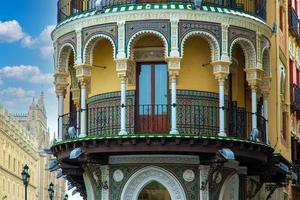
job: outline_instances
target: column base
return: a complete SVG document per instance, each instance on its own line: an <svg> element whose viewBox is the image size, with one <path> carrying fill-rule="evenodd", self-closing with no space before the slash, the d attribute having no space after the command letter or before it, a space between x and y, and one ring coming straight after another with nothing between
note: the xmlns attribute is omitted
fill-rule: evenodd
<svg viewBox="0 0 300 200"><path fill-rule="evenodd" d="M126 130L122 130L117 134L120 135L128 135L127 131Z"/></svg>
<svg viewBox="0 0 300 200"><path fill-rule="evenodd" d="M227 134L224 132L219 132L218 135L220 137L227 137Z"/></svg>
<svg viewBox="0 0 300 200"><path fill-rule="evenodd" d="M178 130L174 129L176 130L172 130L168 133L171 134L179 134Z"/></svg>
<svg viewBox="0 0 300 200"><path fill-rule="evenodd" d="M253 128L251 131L250 136L250 140L256 142L260 142L259 135L259 130L257 128Z"/></svg>
<svg viewBox="0 0 300 200"><path fill-rule="evenodd" d="M77 137L82 138L88 136L85 134L81 134Z"/></svg>

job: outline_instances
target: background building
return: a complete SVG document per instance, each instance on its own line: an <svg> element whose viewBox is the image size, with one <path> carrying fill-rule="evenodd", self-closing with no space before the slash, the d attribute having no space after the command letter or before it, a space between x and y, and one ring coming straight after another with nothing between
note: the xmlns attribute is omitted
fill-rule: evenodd
<svg viewBox="0 0 300 200"><path fill-rule="evenodd" d="M21 178L21 172L24 165L27 164L30 169L30 176L29 199L36 199L41 200L48 199L48 186L52 181L55 186L55 199L63 199L65 192L65 181L62 179L57 180L55 173L51 173L48 171L48 167L50 156L44 153L44 149L50 148L50 138L47 126L47 119L44 101L43 92L36 103L34 99L27 114L19 114L9 115L1 106L1 141L4 143L1 146L1 180L0 195L7 195L7 199L24 199L24 187Z"/></svg>
<svg viewBox="0 0 300 200"><path fill-rule="evenodd" d="M294 119L295 114L291 107L290 82L294 76L290 71L289 37L293 37L289 32L288 16L289 2L285 1L245 0L215 1L211 0L195 1L86 1L73 1L59 0L58 5L58 24L52 35L55 49L55 76L56 92L58 97L59 123L58 141L53 145L52 150L64 172L83 197L90 199L152 199L151 194L159 196L162 200L185 199L288 199L293 177L291 135L292 129L290 121ZM68 132L69 127L76 128L77 134ZM75 158L70 157L74 152L81 153Z"/></svg>
<svg viewBox="0 0 300 200"><path fill-rule="evenodd" d="M293 167L295 172L300 175L300 146L299 142L300 132L300 123L299 119L300 109L300 53L300 31L299 27L300 23L299 18L299 2L294 0L290 0L289 3L289 55L290 89L290 96L291 102L290 111L291 109L290 122L291 126L292 156ZM300 184L300 180L291 188L292 196L295 200L300 198L300 193L299 189Z"/></svg>

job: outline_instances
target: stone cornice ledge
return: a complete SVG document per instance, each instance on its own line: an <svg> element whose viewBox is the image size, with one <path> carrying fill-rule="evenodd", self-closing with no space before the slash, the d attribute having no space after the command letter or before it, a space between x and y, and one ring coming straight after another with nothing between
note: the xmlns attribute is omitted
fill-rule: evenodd
<svg viewBox="0 0 300 200"><path fill-rule="evenodd" d="M232 14L212 12L203 11L195 10L158 10L154 11L148 10L141 11L131 11L116 13L110 13L91 16L86 18L78 19L61 26L57 27L52 33L52 37L54 41L69 32L76 30L80 30L87 27L103 24L112 23L116 23L120 21L127 21L146 20L171 19L176 19L196 21L203 21L223 24L236 26L248 29L260 33L268 38L272 37L272 31L271 27L264 23L259 22L255 20L245 17L237 16Z"/></svg>
<svg viewBox="0 0 300 200"><path fill-rule="evenodd" d="M109 159L109 164L134 164L132 163L147 164L159 163L170 164L190 164L199 165L200 163L199 156L179 155L128 155L124 156L110 156Z"/></svg>

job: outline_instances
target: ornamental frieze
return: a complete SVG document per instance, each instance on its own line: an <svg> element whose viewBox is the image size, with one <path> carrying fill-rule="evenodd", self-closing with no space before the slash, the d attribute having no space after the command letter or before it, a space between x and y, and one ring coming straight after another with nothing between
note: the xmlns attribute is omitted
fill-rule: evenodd
<svg viewBox="0 0 300 200"><path fill-rule="evenodd" d="M158 32L163 35L168 42L169 44L170 42L170 24L169 20L156 20L150 21L147 20L143 21L130 21L126 22L125 28L126 32L126 46L127 46L131 38L137 33L141 31L154 31Z"/></svg>
<svg viewBox="0 0 300 200"><path fill-rule="evenodd" d="M76 51L77 47L76 49L76 33L77 32L74 31L70 32L58 38L57 43L57 45L58 53L62 47L66 44L68 43L72 45L73 46L75 51Z"/></svg>
<svg viewBox="0 0 300 200"><path fill-rule="evenodd" d="M233 41L237 38L244 38L250 40L256 49L256 33L254 31L247 29L239 27L234 26L230 26L228 30L228 45L229 49Z"/></svg>
<svg viewBox="0 0 300 200"><path fill-rule="evenodd" d="M98 34L101 34L109 36L114 42L116 45L117 43L118 39L118 32L117 23L112 23L108 24L104 24L93 26L88 27L83 29L82 35L83 39L83 44L86 44L89 40L89 39Z"/></svg>
<svg viewBox="0 0 300 200"><path fill-rule="evenodd" d="M186 21L183 20L179 21L179 42L181 45L181 42L185 35L193 31L202 31L207 32L214 36L220 45L221 47L221 33L222 35L221 28L221 24L216 23L206 22L198 21L200 22L194 21Z"/></svg>

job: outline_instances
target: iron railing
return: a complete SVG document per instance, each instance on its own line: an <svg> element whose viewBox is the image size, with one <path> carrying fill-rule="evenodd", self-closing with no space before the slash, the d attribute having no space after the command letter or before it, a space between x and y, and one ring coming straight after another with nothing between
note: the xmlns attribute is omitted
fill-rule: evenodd
<svg viewBox="0 0 300 200"><path fill-rule="evenodd" d="M78 131L77 128L78 130L77 123L77 119L76 121L77 113L75 112L72 112L65 114L59 117L58 122L61 118L63 126L62 127L63 132L62 133L62 137L66 139L74 137L78 136L76 134L70 135L68 131L70 127L74 127L76 131Z"/></svg>
<svg viewBox="0 0 300 200"><path fill-rule="evenodd" d="M291 93L292 105L295 111L300 112L300 87L299 89L298 85L294 84L293 83L291 89L292 89Z"/></svg>
<svg viewBox="0 0 300 200"><path fill-rule="evenodd" d="M203 0L202 5L208 5L213 6L224 7L245 12L260 18L266 20L266 0ZM71 16L90 11L96 10L96 0L70 0L72 1L66 0L59 0L57 4L58 11L57 16L58 24L62 21ZM194 5L194 0L101 0L101 9L103 10L109 7L124 5L134 4L157 3L190 3Z"/></svg>
<svg viewBox="0 0 300 200"><path fill-rule="evenodd" d="M300 40L300 21L297 14L295 10L292 6L289 6L289 28L290 30L294 35L297 39L299 42Z"/></svg>
<svg viewBox="0 0 300 200"><path fill-rule="evenodd" d="M300 187L300 165L298 164L294 164L292 168L293 172L297 175L297 180L294 182L295 186Z"/></svg>
<svg viewBox="0 0 300 200"><path fill-rule="evenodd" d="M170 131L171 125L171 112L172 106L176 106L177 112L177 127L179 134L186 135L194 135L217 136L219 132L219 107L215 106L201 105L130 105L126 106L126 129L129 134L166 134ZM88 119L88 135L91 136L95 135L106 136L118 135L120 130L121 106L107 106L105 107L95 107L89 108L87 113ZM252 117L253 113L247 111L243 108L224 108L225 114L225 127L228 137L238 138L240 139L249 140L252 129ZM266 121L264 117L258 114L254 114L257 116L257 126L259 134L258 137L260 142L266 143L265 139L266 131ZM76 126L75 121L71 119L74 114L67 114L63 116L64 121L63 126L64 132L63 134L64 138L68 138L67 130L71 126Z"/></svg>

